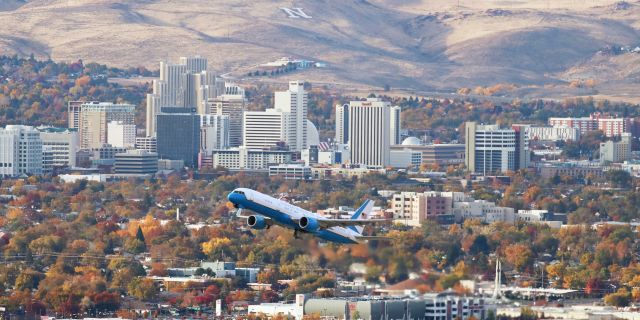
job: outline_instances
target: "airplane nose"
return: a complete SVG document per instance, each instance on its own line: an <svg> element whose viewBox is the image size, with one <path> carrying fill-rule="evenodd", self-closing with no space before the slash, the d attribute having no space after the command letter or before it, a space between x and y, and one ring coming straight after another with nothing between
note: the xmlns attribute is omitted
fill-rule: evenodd
<svg viewBox="0 0 640 320"><path fill-rule="evenodd" d="M229 194L227 198L229 201L235 204L238 204L241 200L243 195L236 193L233 192Z"/></svg>

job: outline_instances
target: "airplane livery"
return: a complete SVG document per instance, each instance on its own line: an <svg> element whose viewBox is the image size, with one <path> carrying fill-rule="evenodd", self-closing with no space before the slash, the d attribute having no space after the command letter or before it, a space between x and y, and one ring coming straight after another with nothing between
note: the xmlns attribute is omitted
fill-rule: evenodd
<svg viewBox="0 0 640 320"><path fill-rule="evenodd" d="M348 244L360 243L366 240L380 240L388 238L376 236L363 236L362 233L364 225L389 221L385 219L366 219L373 206L373 201L367 200L357 209L350 219L329 219L286 202L247 188L237 188L228 195L228 199L238 210L247 209L257 214L248 216L237 215L247 219L247 224L254 229L266 229L275 224L294 230L294 236L298 238L299 232L311 234L327 241Z"/></svg>

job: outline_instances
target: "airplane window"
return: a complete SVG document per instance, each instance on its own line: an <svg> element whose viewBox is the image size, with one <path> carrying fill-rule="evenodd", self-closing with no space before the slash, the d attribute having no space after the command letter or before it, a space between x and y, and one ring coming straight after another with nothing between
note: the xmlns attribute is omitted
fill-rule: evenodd
<svg viewBox="0 0 640 320"><path fill-rule="evenodd" d="M234 191L234 193L240 194L244 195L244 192L240 191Z"/></svg>

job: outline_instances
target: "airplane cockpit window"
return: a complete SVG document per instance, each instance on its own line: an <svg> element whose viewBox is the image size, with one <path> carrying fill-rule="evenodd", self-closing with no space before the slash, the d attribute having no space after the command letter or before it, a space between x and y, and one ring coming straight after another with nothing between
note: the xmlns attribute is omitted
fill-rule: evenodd
<svg viewBox="0 0 640 320"><path fill-rule="evenodd" d="M243 195L246 194L242 191L234 191L233 193L241 194Z"/></svg>

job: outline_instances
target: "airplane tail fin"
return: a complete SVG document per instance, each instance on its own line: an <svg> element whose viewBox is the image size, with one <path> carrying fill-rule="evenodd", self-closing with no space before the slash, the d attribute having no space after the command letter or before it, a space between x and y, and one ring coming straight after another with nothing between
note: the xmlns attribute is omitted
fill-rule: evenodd
<svg viewBox="0 0 640 320"><path fill-rule="evenodd" d="M367 199L355 212L352 216L350 220L357 220L368 219L368 216L373 207L374 202L370 200ZM362 234L363 228L365 227L361 226L350 226L349 228L356 232L360 234Z"/></svg>

